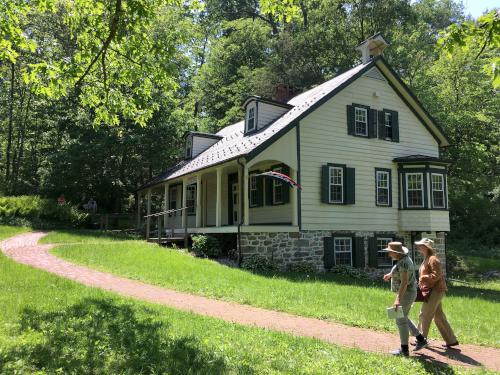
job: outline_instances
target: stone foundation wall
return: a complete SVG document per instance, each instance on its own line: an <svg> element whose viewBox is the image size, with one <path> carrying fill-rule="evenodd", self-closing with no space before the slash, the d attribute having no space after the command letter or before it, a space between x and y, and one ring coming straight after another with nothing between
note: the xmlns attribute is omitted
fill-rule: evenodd
<svg viewBox="0 0 500 375"><path fill-rule="evenodd" d="M324 250L323 237L329 237L337 233L346 233L338 231L302 231L300 232L292 232L270 233L265 232L251 233L241 233L241 244L243 257L254 255L262 256L274 261L284 270L290 265L306 262L314 266L318 272L325 272L323 260ZM355 236L364 238L365 266L365 271L373 277L378 277L387 272L387 269L378 269L368 268L368 238L376 236L391 235L395 232L360 232L352 232ZM444 270L446 269L445 250L445 234L432 232L430 233L423 233L421 237L428 237L434 240L436 249ZM410 249L410 253L415 262L417 269L422 260L412 243L412 237L410 232L400 232L395 235L403 240L404 244Z"/></svg>

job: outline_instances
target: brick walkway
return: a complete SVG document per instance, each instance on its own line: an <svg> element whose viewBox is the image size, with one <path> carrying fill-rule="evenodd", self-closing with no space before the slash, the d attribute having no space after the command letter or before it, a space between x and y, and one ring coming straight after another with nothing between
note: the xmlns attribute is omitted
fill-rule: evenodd
<svg viewBox="0 0 500 375"><path fill-rule="evenodd" d="M365 351L385 353L398 347L399 341L397 336L389 333L342 325L311 318L304 317L211 299L171 290L135 281L94 270L65 261L50 254L51 245L37 245L38 240L46 234L37 232L15 236L0 243L0 247L5 254L17 262L29 265L92 287L97 287L129 297L164 305L180 310L213 317L240 324L274 330L296 335L316 338L333 344L360 349ZM440 346L441 342L431 342L429 348L411 354L412 355L431 362L467 366L483 366L500 372L500 349L470 345L461 345L459 350L443 350Z"/></svg>

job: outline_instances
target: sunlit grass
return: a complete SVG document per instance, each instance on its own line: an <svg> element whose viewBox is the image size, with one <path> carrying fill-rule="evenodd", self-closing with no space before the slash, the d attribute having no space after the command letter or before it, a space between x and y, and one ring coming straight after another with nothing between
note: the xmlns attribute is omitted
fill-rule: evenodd
<svg viewBox="0 0 500 375"><path fill-rule="evenodd" d="M333 275L317 276L300 276L287 274L271 275L258 275L242 270L227 267L210 260L194 258L190 255L177 250L169 250L139 241L120 241L110 242L106 239L94 238L94 242L77 244L77 236L63 239L71 244L63 245L53 250L56 255L93 268L161 286L205 296L306 316L314 317L356 326L396 332L394 322L387 319L385 313L386 307L392 304L394 297L387 284L373 283ZM500 322L497 318L500 311L500 293L496 287L485 287L464 285L450 286L450 292L444 303L445 311L460 341L500 347L500 339L497 334L500 330ZM413 320L417 321L419 304L415 304L411 314ZM439 338L437 331L433 328L431 338ZM56 233L51 239L58 238ZM51 240L50 236L45 242Z"/></svg>
<svg viewBox="0 0 500 375"><path fill-rule="evenodd" d="M12 236L30 231L30 228L24 227L10 226L4 225L0 225L0 240L2 240Z"/></svg>
<svg viewBox="0 0 500 375"><path fill-rule="evenodd" d="M409 374L441 373L458 374L469 372L461 368L439 368L415 359L395 358L385 355L371 354L352 349L342 348L316 340L291 336L256 328L245 327L213 319L124 298L79 284L26 266L17 264L0 254L0 373L92 373L96 374L117 373L153 373L164 372L172 374L264 374L282 373L295 374Z"/></svg>

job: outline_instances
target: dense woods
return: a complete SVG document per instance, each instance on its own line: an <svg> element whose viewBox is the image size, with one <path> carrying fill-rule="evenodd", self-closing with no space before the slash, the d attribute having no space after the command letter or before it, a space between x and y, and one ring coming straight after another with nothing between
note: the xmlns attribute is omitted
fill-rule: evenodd
<svg viewBox="0 0 500 375"><path fill-rule="evenodd" d="M352 47L374 33L382 32L392 45L383 54L445 130L452 143L441 156L454 162L450 168L450 203L453 235L473 236L491 244L500 239L500 139L498 81L499 16L495 10L479 20L468 19L460 2L451 0L300 0L283 2L238 0L221 1L129 0L67 0L25 1L11 0L0 3L0 195L39 195L54 199L61 194L76 204L94 196L102 210L117 212L131 209L134 190L148 179L163 170L182 154L181 135L188 129L213 132L242 118L241 102L249 95L274 96L277 85L287 85L298 92L314 86L359 63L360 57Z"/></svg>

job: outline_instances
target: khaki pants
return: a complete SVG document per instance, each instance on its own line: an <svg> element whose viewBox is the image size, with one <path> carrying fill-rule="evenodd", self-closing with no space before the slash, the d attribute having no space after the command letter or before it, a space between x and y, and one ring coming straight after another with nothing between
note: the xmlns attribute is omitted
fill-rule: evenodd
<svg viewBox="0 0 500 375"><path fill-rule="evenodd" d="M414 327L413 323L408 319L408 315L413 303L414 303L416 296L416 290L407 290L400 300L400 303L403 311L404 317L396 319L396 325L397 325L400 337L401 345L408 345L409 337L409 331L411 330L413 334L415 334Z"/></svg>
<svg viewBox="0 0 500 375"><path fill-rule="evenodd" d="M443 339L445 340L446 344L452 344L458 341L443 311L441 302L446 292L440 292L432 291L430 296L428 302L423 302L422 305L419 317L419 329L423 336L427 337L433 319Z"/></svg>

